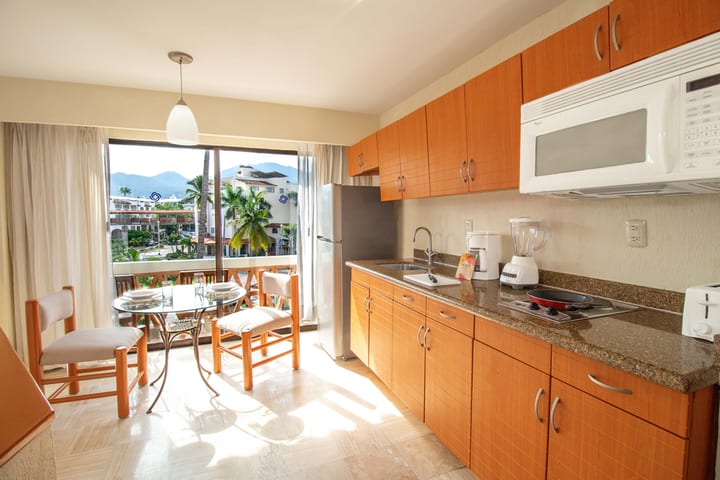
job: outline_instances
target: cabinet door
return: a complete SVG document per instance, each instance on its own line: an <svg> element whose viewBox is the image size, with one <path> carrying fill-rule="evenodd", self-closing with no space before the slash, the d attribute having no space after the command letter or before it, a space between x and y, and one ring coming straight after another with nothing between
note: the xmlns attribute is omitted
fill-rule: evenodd
<svg viewBox="0 0 720 480"><path fill-rule="evenodd" d="M398 121L398 128L399 150L402 180L403 199L428 197L430 193L429 184L427 142L426 119L426 109L422 107Z"/></svg>
<svg viewBox="0 0 720 480"><path fill-rule="evenodd" d="M356 144L348 148L348 172L350 176L371 174L376 173L378 169L377 142L376 133L373 133Z"/></svg>
<svg viewBox="0 0 720 480"><path fill-rule="evenodd" d="M528 102L558 90L608 72L610 67L609 56L608 7L603 8L543 40L522 52L523 101Z"/></svg>
<svg viewBox="0 0 720 480"><path fill-rule="evenodd" d="M399 150L398 127L398 123L396 122L383 128L377 132L378 155L381 201L398 200L402 198L401 185L401 170Z"/></svg>
<svg viewBox="0 0 720 480"><path fill-rule="evenodd" d="M465 112L465 87L461 86L431 102L426 106L427 124L428 159L431 196L465 193L468 191L468 163Z"/></svg>
<svg viewBox="0 0 720 480"><path fill-rule="evenodd" d="M425 351L421 343L425 330L425 315L401 305L393 304L393 322L392 373L391 388L394 394L404 402L412 413L424 421Z"/></svg>
<svg viewBox="0 0 720 480"><path fill-rule="evenodd" d="M360 174L362 167L362 161L363 157L362 148L362 140L356 144L349 147L347 152L348 170L348 175L353 176Z"/></svg>
<svg viewBox="0 0 720 480"><path fill-rule="evenodd" d="M373 289L371 293L369 324L369 367L389 388L391 385L392 372L393 318L393 303L391 298L379 293Z"/></svg>
<svg viewBox="0 0 720 480"><path fill-rule="evenodd" d="M482 343L474 341L472 413L472 443L470 468L480 479L544 479L546 470L547 426L549 408L550 384L549 375L535 369Z"/></svg>
<svg viewBox="0 0 720 480"><path fill-rule="evenodd" d="M580 478L595 479L617 479L626 478L656 480L685 478L685 456L687 441L553 378L551 390L551 403L560 398L550 422L547 478L575 480ZM557 433L553 428L554 424L557 428Z"/></svg>
<svg viewBox="0 0 720 480"><path fill-rule="evenodd" d="M351 333L350 344L352 352L366 365L368 365L369 315L367 310L367 306L369 301L369 289L366 287L355 282L351 282L350 315L350 325Z"/></svg>
<svg viewBox="0 0 720 480"><path fill-rule="evenodd" d="M425 402L425 422L435 434L466 466L470 462L470 446L472 363L472 342L471 338L428 318L426 322L427 333L425 345L426 353Z"/></svg>
<svg viewBox="0 0 720 480"><path fill-rule="evenodd" d="M522 88L520 55L516 55L470 81L465 86L466 117L470 183L468 188L473 192L517 188L519 183L520 139L520 110L522 102Z"/></svg>
<svg viewBox="0 0 720 480"><path fill-rule="evenodd" d="M613 0L610 4L610 25L615 27L615 36L620 50L617 50L611 37L610 49L611 55L611 68L615 69L699 38L720 29L720 3L716 0Z"/></svg>

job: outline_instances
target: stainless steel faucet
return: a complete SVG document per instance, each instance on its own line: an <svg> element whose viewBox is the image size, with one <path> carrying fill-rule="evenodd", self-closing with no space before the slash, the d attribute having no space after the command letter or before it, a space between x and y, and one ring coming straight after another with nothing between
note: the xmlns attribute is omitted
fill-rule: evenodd
<svg viewBox="0 0 720 480"><path fill-rule="evenodd" d="M421 226L416 228L413 237L413 242L415 242L418 231L423 230L428 234L429 240L429 247L424 251L428 258L428 267L432 266L432 257L437 254L432 247L432 235L429 229L423 226Z"/></svg>

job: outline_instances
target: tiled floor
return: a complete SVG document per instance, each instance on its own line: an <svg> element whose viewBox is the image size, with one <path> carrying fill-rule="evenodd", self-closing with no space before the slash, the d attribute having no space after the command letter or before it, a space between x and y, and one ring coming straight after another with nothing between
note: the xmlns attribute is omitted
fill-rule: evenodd
<svg viewBox="0 0 720 480"><path fill-rule="evenodd" d="M131 416L124 420L117 419L114 399L110 398L56 405L54 428L58 474L60 479L183 479L476 479L438 440L435 436L396 399L359 360L333 362L315 343L316 332L303 332L301 370L292 371L288 357L255 369L255 389L247 394L242 388L242 369L237 359L225 358L224 374L211 376L210 383L222 394L214 398L198 377L190 347L171 351L169 378L163 394L151 415L144 412L156 393L156 387L145 387L133 392L131 399ZM151 377L161 369L162 352L150 352ZM201 346L201 356L206 367L211 365L210 346Z"/></svg>

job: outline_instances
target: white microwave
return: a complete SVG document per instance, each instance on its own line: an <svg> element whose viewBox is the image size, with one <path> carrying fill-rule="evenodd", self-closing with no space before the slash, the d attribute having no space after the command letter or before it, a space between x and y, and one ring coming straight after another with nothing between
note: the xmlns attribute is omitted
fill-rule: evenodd
<svg viewBox="0 0 720 480"><path fill-rule="evenodd" d="M521 108L520 192L572 198L603 198L695 193L720 193L720 32L525 104Z"/></svg>

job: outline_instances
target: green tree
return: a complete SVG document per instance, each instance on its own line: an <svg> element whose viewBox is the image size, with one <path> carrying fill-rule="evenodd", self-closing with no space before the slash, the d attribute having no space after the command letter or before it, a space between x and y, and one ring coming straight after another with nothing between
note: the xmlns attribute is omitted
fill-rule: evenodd
<svg viewBox="0 0 720 480"><path fill-rule="evenodd" d="M282 225L281 230L281 235L283 239L287 242L291 254L295 253L295 248L297 233L297 224L288 224L286 225Z"/></svg>
<svg viewBox="0 0 720 480"><path fill-rule="evenodd" d="M241 248L243 239L247 238L250 251L250 256L261 250L267 251L269 244L269 237L266 230L270 218L272 218L270 211L271 206L264 198L264 192L255 191L251 190L248 195L244 207L240 212L238 218L232 222L237 228L230 241L230 245L235 248Z"/></svg>
<svg viewBox="0 0 720 480"><path fill-rule="evenodd" d="M128 187L120 187L119 192L123 197L127 197L131 192L131 189Z"/></svg>
<svg viewBox="0 0 720 480"><path fill-rule="evenodd" d="M209 155L210 151L206 149L204 160L203 174L195 177L187 182L189 186L186 190L186 197L180 201L186 203L190 202L194 204L198 214L197 243L196 258L202 258L204 255L204 243L207 230L207 204L213 205L212 199L208 198Z"/></svg>

